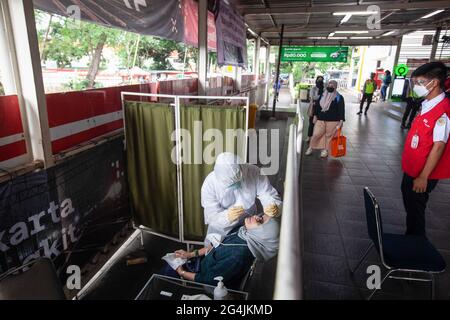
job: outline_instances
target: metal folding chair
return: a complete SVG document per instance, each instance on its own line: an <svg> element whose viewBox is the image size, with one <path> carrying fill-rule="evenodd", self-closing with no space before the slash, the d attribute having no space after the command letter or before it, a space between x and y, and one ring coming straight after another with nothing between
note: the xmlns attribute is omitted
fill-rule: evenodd
<svg viewBox="0 0 450 320"><path fill-rule="evenodd" d="M60 282L54 266L52 260L48 258L41 258L14 269L8 271L0 276L0 300L64 300L66 299L63 288Z"/></svg>
<svg viewBox="0 0 450 320"><path fill-rule="evenodd" d="M372 249L376 248L381 260L382 264L388 271L382 280L379 288L375 288L367 299L370 300L373 296L381 287L388 278L393 279L427 282L431 282L431 298L434 299L435 291L435 274L441 273L445 271L446 265L445 261L441 255L436 249L425 237L384 233L383 230L380 209L378 202L372 192L366 187L364 191L365 204L368 232L371 239L372 243L351 273L355 273ZM402 276L401 273L407 273L409 276ZM425 276L425 278L417 277L421 275Z"/></svg>

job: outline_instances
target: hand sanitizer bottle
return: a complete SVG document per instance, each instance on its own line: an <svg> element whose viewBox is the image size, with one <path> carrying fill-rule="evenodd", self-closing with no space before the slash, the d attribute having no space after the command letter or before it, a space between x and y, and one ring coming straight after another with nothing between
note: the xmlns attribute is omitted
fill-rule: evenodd
<svg viewBox="0 0 450 320"><path fill-rule="evenodd" d="M218 285L217 286L214 290L214 300L226 300L228 295L228 291L223 282L223 277L217 277L213 279L219 281Z"/></svg>

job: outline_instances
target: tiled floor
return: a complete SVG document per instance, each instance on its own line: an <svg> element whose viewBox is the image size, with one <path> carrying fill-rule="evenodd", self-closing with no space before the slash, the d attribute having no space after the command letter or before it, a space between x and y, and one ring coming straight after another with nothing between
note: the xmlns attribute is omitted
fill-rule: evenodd
<svg viewBox="0 0 450 320"><path fill-rule="evenodd" d="M354 267L370 243L367 232L363 198L363 189L366 185L372 190L380 204L385 232L394 233L405 233L405 214L402 202L400 187L402 175L400 160L405 134L400 128L400 123L386 114L382 105L373 105L367 117L355 115L358 110L355 97L346 95L346 112L347 120L344 127L344 132L348 139L348 154L345 158L321 160L318 153L309 157L303 156L302 173L302 193L303 201L305 296L308 299L361 299L367 297L369 292L365 287L367 277L365 273L367 266L375 263L380 264L376 252L372 252L353 278L349 272L349 267ZM443 181L432 194L426 219L428 237L441 253L450 267L450 181ZM405 299L428 298L430 293L428 284L409 283L404 281L388 280L375 298L380 299ZM450 272L437 276L436 299L450 299Z"/></svg>

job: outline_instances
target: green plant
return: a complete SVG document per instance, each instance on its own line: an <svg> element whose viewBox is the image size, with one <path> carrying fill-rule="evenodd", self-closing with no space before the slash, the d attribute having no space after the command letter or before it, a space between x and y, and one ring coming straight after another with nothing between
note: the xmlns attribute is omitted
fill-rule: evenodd
<svg viewBox="0 0 450 320"><path fill-rule="evenodd" d="M0 81L0 96L5 95L5 92L2 84Z"/></svg>
<svg viewBox="0 0 450 320"><path fill-rule="evenodd" d="M74 79L63 85L63 86L65 90L74 91L80 91L88 89L88 80L86 79L78 80L80 79ZM95 82L93 88L98 88L102 87L101 84Z"/></svg>
<svg viewBox="0 0 450 320"><path fill-rule="evenodd" d="M302 90L309 90L311 87L311 85L307 83L299 83L296 85L296 89L297 91Z"/></svg>

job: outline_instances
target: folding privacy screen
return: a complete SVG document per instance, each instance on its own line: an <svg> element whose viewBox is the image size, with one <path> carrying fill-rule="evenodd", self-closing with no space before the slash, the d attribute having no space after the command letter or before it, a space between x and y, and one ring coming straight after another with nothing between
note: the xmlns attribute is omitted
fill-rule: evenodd
<svg viewBox="0 0 450 320"><path fill-rule="evenodd" d="M204 179L213 169L214 163L206 163L202 156L205 149L214 141L214 137L202 137L206 132L220 134L223 139L223 152L233 152L245 160L247 147L248 98L234 97L230 99L246 101L246 106L180 105L180 99L208 99L223 100L231 97L185 97L171 96L175 103L171 104L125 101L124 96L160 96L132 93L122 93L124 113L128 175L131 203L135 225L146 231L184 243L197 243L203 241L206 230L201 203L201 189ZM228 129L240 129L245 139L237 139L235 135L227 134ZM212 150L211 154L217 158L219 150ZM196 162L193 156L197 151Z"/></svg>

